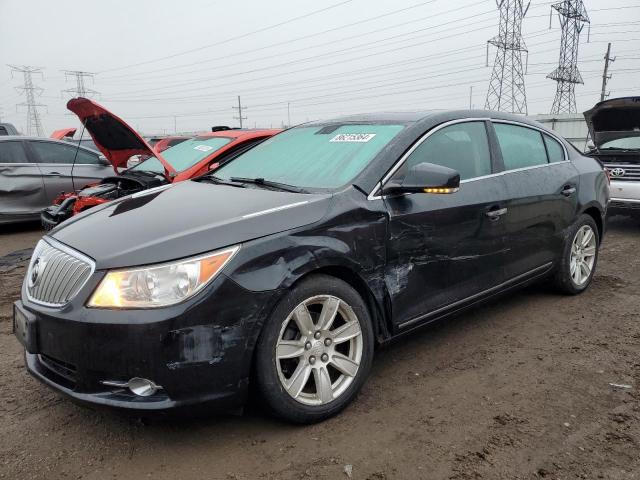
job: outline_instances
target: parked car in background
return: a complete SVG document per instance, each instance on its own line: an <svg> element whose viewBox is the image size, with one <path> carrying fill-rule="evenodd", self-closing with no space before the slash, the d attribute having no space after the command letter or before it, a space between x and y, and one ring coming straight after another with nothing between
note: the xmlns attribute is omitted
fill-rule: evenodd
<svg viewBox="0 0 640 480"><path fill-rule="evenodd" d="M75 127L68 127L53 131L49 138L60 140L72 140L77 130Z"/></svg>
<svg viewBox="0 0 640 480"><path fill-rule="evenodd" d="M83 138L77 139L77 140L73 138L78 130L74 127L70 127L56 130L51 134L50 138L68 141L68 142L73 143L77 143L84 147L88 148L97 152L99 152L99 150L89 135L83 135Z"/></svg>
<svg viewBox="0 0 640 480"><path fill-rule="evenodd" d="M0 123L0 136L19 135L19 133L17 130L12 124L8 123Z"/></svg>
<svg viewBox="0 0 640 480"><path fill-rule="evenodd" d="M589 286L596 267L609 194L607 175L597 160L587 158L554 133L522 117L495 112L459 111L354 116L298 126L278 134L200 178L116 200L67 221L38 243L28 268L20 300L15 303L15 333L26 349L26 367L37 379L80 402L148 412L204 403L210 408L235 409L245 402L252 381L265 406L287 420L304 423L319 421L339 412L352 401L370 372L375 346L534 281L548 278L562 293L579 294Z"/></svg>
<svg viewBox="0 0 640 480"><path fill-rule="evenodd" d="M640 220L640 97L627 97L607 100L599 103L584 113L594 145L588 155L601 161L608 171L611 181L611 202L609 206L609 213L613 215L617 214L630 215Z"/></svg>
<svg viewBox="0 0 640 480"><path fill-rule="evenodd" d="M154 147L155 152L162 152L169 148L177 145L189 139L193 138L193 136L170 136L159 140Z"/></svg>
<svg viewBox="0 0 640 480"><path fill-rule="evenodd" d="M148 139L148 143L152 146L155 151L160 153L167 149L193 137L194 136L179 135L175 135L177 136L156 137Z"/></svg>
<svg viewBox="0 0 640 480"><path fill-rule="evenodd" d="M100 182L77 191L69 190L55 198L52 205L42 211L41 220L44 228L49 230L68 218L90 208L143 190L181 181L201 175L218 166L234 156L249 149L278 132L280 130L231 130L223 132L204 133L193 138L185 139L161 154L150 145L133 129L121 119L97 103L85 98L78 98L69 101L67 107L77 115L97 145L112 165L115 174L104 178ZM129 161L133 156L147 158L134 166L123 171L118 170L127 167Z"/></svg>
<svg viewBox="0 0 640 480"><path fill-rule="evenodd" d="M98 152L64 142L50 139L20 136L1 136L0 141L0 223L7 223L39 219L41 210L50 205L59 194L100 180L113 172L110 163Z"/></svg>

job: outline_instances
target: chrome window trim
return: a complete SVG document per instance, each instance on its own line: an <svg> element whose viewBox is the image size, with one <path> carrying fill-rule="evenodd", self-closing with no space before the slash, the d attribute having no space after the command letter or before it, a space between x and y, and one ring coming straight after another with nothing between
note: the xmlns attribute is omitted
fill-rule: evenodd
<svg viewBox="0 0 640 480"><path fill-rule="evenodd" d="M85 281L78 289L78 294L93 275L95 271L96 267L95 261L91 258L48 236L45 236L41 239L50 246L78 259L87 263L90 267L90 271ZM31 268L34 262L34 256L31 257L25 277L25 291L27 299L35 304L51 308L61 309L76 297L72 297L70 300L63 304L57 304L36 300L30 295L28 286L26 284L27 278L29 278Z"/></svg>
<svg viewBox="0 0 640 480"><path fill-rule="evenodd" d="M484 117L468 117L470 118L459 119L448 121L436 126L421 136L409 149L391 168L387 173L376 185L366 198L370 200L382 199L382 195L375 195L382 187L397 171L405 162L410 155L427 139L438 131L448 126L456 124L478 121L485 122L491 119Z"/></svg>
<svg viewBox="0 0 640 480"><path fill-rule="evenodd" d="M381 199L383 195L375 195L389 179L393 176L415 149L433 134L441 129L454 124L478 121L510 124L532 129L548 135L560 144L564 153L564 160L559 162L554 162L515 169L507 170L473 178L461 180L459 184L463 184L494 177L502 176L509 173L525 171L570 162L567 149L563 142L556 134L539 127L525 123L510 120L496 119L485 117L468 117L468 118L452 120L441 124L428 131L414 143L411 147L396 163L389 171L374 187L367 197L367 200L374 200Z"/></svg>

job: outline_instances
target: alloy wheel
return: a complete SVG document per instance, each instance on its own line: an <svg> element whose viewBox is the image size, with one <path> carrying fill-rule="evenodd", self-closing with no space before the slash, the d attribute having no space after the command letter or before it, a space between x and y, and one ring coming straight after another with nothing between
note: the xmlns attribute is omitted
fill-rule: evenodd
<svg viewBox="0 0 640 480"><path fill-rule="evenodd" d="M279 380L282 386L292 398L303 404L316 406L328 404L344 393L357 375L362 358L363 348L363 337L360 321L352 308L344 301L334 296L326 295L319 295L308 298L295 307L283 322L275 348L275 358Z"/></svg>
<svg viewBox="0 0 640 480"><path fill-rule="evenodd" d="M573 281L577 286L583 286L589 279L595 263L597 244L596 235L590 225L584 225L579 228L574 237L571 248L570 263L570 274Z"/></svg>

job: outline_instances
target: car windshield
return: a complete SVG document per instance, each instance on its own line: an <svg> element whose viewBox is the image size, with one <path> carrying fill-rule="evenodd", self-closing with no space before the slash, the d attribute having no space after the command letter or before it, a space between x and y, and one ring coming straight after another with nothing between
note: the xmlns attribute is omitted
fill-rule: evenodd
<svg viewBox="0 0 640 480"><path fill-rule="evenodd" d="M232 138L224 137L195 137L197 138L187 140L167 149L162 153L162 157L178 172L183 171L191 167L232 141ZM164 168L159 160L155 157L150 157L132 168L132 170L141 170L159 173L164 173Z"/></svg>
<svg viewBox="0 0 640 480"><path fill-rule="evenodd" d="M640 150L640 132L632 136L617 139L605 142L600 145L600 149L619 149Z"/></svg>
<svg viewBox="0 0 640 480"><path fill-rule="evenodd" d="M227 181L236 178L248 178L280 183L305 189L309 188L330 189L341 187L358 175L366 166L404 127L403 125L352 124L335 125L323 126L302 126L285 131L267 140L216 170L215 177Z"/></svg>

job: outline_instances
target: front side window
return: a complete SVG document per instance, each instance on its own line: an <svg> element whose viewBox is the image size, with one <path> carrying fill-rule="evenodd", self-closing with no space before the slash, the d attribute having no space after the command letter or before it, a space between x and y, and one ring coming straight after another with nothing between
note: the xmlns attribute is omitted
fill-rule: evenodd
<svg viewBox="0 0 640 480"><path fill-rule="evenodd" d="M40 160L40 163L63 164L82 163L86 163L95 164L99 163L98 157L70 145L59 143L35 141L30 143Z"/></svg>
<svg viewBox="0 0 640 480"><path fill-rule="evenodd" d="M494 125L506 170L511 170L547 164L547 155L541 132L533 129L516 125L498 123L494 123Z"/></svg>
<svg viewBox="0 0 640 480"><path fill-rule="evenodd" d="M356 124L343 124L320 126L302 126L285 131L263 142L216 170L215 176L227 181L233 177L262 178L266 181L277 182L303 188L333 189L341 187L356 177L373 159L405 126L402 125Z"/></svg>
<svg viewBox="0 0 640 480"><path fill-rule="evenodd" d="M474 121L455 124L442 128L431 135L425 140L410 154L401 170L400 175L404 175L409 169L420 163L426 162L450 168L457 171L460 175L461 180L473 178L491 174L491 159L488 139L484 122L480 121Z"/></svg>
<svg viewBox="0 0 640 480"><path fill-rule="evenodd" d="M547 150L549 161L551 163L560 162L565 160L564 151L560 143L548 135L544 134L544 140Z"/></svg>
<svg viewBox="0 0 640 480"><path fill-rule="evenodd" d="M186 140L178 144L163 151L161 155L177 172L181 172L195 165L218 150L232 141L232 138L224 137L198 137ZM150 157L137 165L132 169L160 173L164 173L164 168L160 161L155 157Z"/></svg>
<svg viewBox="0 0 640 480"><path fill-rule="evenodd" d="M26 155L23 147L20 141L7 141L5 142L0 142L0 164L5 163L30 163Z"/></svg>

